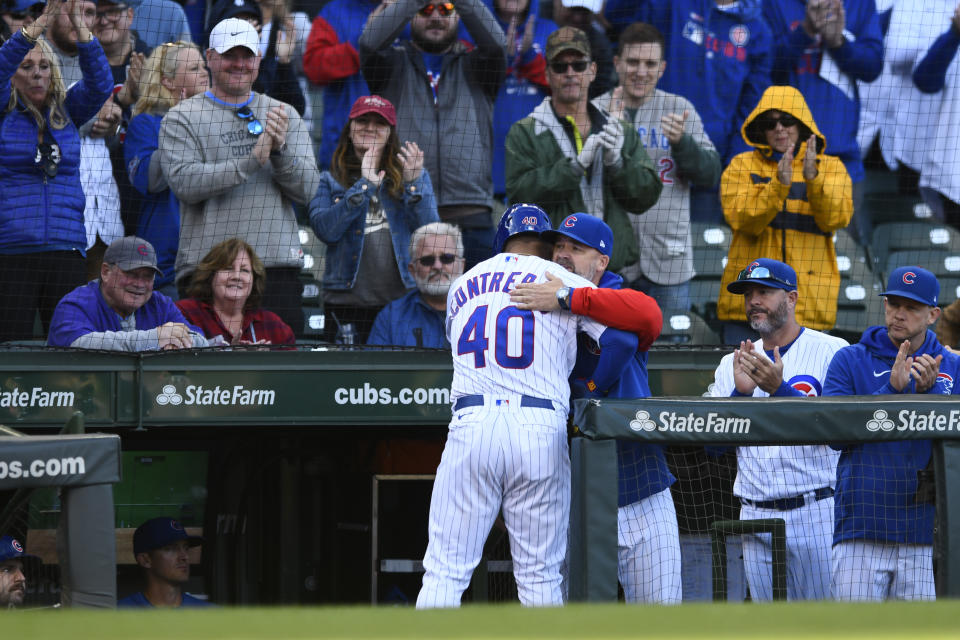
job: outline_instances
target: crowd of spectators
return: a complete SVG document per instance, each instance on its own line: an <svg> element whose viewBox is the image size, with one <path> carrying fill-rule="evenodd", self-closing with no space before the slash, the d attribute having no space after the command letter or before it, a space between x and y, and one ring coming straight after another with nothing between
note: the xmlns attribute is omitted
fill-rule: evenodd
<svg viewBox="0 0 960 640"><path fill-rule="evenodd" d="M266 268L261 304L304 338L303 282L319 284L327 342L365 344L380 310L400 299L431 301L419 285L411 238L419 227L442 221L460 233L454 265L467 269L490 254L494 225L505 205L537 202L557 224L570 213L585 212L607 221L618 239L609 267L672 313L691 311L690 283L700 270L690 230L695 223L729 225L733 233L715 312L707 318L728 343L750 334L739 307L722 290L750 255L789 261L801 275L800 319L806 327L833 329L840 279L834 247L836 232L843 230L869 254L873 224L865 163L924 201L935 220L960 227L960 175L953 167L960 148L952 138L960 29L960 8L952 1L797 0L467 0L433 3L416 0L335 0L293 5L284 0L222 0L205 3L168 0L5 0L0 9L6 96L0 184L6 196L0 222L7 231L0 245L0 296L9 311L0 323L0 341L47 337L53 309L65 294L102 274L103 253L114 241L134 235L155 247L159 272L153 289L174 300L186 296L201 259L219 243L238 237ZM320 243L305 266L302 235L311 229ZM887 265L871 262L881 279Z"/></svg>

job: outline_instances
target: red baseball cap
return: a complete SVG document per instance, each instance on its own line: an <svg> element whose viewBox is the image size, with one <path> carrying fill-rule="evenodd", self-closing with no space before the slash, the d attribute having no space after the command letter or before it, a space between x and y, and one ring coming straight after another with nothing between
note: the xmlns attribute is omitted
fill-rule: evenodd
<svg viewBox="0 0 960 640"><path fill-rule="evenodd" d="M375 113L381 116L392 126L396 126L396 114L395 109L390 101L378 95L370 95L368 96L362 96L355 101L349 113L349 119L354 119L367 113Z"/></svg>

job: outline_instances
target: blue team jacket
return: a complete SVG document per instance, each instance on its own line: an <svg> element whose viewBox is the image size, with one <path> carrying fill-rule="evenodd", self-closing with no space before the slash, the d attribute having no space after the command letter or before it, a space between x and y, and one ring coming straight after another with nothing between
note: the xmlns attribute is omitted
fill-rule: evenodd
<svg viewBox="0 0 960 640"><path fill-rule="evenodd" d="M931 455L930 441L907 440L903 441L858 444L838 447L841 451L837 469L834 544L847 540L859 540L894 543L932 544L934 511L933 504L915 502L914 497L917 486L917 472L926 467ZM829 366L824 383L823 396L856 395L882 395L898 393L889 384L890 369L899 350L889 338L885 326L873 326L864 333L859 343L843 348L836 353ZM927 393L948 395L955 392L954 384L960 372L960 358L946 351L937 340L934 333L928 330L925 341L916 354L944 355L937 382ZM903 393L913 393L914 386L912 381Z"/></svg>
<svg viewBox="0 0 960 640"><path fill-rule="evenodd" d="M64 107L70 121L61 129L50 127L47 113L47 136L60 147L60 160L56 177L47 177L34 162L38 144L38 127L33 117L19 103L12 111L5 111L11 94L11 79L31 46L18 30L0 48L0 126L0 238L0 254L11 254L66 250L84 251L86 246L84 219L85 199L80 180L80 140L78 128L94 116L109 97L113 86L111 71L99 42L95 40L78 44L80 64L84 78L68 89Z"/></svg>
<svg viewBox="0 0 960 640"><path fill-rule="evenodd" d="M669 471L662 446L629 440L617 440L618 464L618 506L622 507L639 501L671 486L677 480ZM650 397L647 367L648 353L637 351L624 369L618 381L606 395L610 398L641 398ZM579 334L577 361L571 376L575 383L573 395L577 395L576 379L590 379L599 358L599 351L595 342L584 334ZM624 280L617 274L605 272L598 286L602 288L620 289Z"/></svg>
<svg viewBox="0 0 960 640"><path fill-rule="evenodd" d="M449 349L450 345L447 341L445 333L445 312L434 309L426 304L421 297L419 289L413 289L402 297L387 304L378 314L375 319L367 341L368 345L400 346L424 348L436 348Z"/></svg>
<svg viewBox="0 0 960 640"><path fill-rule="evenodd" d="M667 66L657 88L684 96L692 102L703 122L705 130L726 165L732 156L747 149L740 136L740 126L759 101L764 90L771 84L772 42L771 32L761 15L761 0L741 0L732 7L718 7L714 0L647 0L638 11L638 18L655 26L663 33L666 41L665 59Z"/></svg>
<svg viewBox="0 0 960 640"><path fill-rule="evenodd" d="M802 92L818 126L828 143L826 153L841 158L855 184L864 178L864 171L857 139L860 105L856 82L852 83L854 99L849 99L844 92L820 76L823 52L800 26L805 16L806 0L779 0L765 3L763 13L774 34L775 48L773 78L775 83L793 86ZM832 54L839 68L853 80L872 81L878 77L883 67L883 36L873 0L845 0L847 42Z"/></svg>
<svg viewBox="0 0 960 640"><path fill-rule="evenodd" d="M180 219L178 199L169 188L156 192L149 192L149 168L151 159L158 146L158 137L163 115L141 113L131 119L128 126L124 144L124 156L130 182L141 195L136 231L136 235L149 241L154 247L157 255L158 267L164 274L158 277L154 285L156 289L174 282L176 259L179 241Z"/></svg>

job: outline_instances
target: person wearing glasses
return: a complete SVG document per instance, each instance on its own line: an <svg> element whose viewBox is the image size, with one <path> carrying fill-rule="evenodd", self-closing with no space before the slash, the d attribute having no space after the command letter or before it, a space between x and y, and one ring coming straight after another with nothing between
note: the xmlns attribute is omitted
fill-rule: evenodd
<svg viewBox="0 0 960 640"><path fill-rule="evenodd" d="M33 338L34 315L39 311L44 333L48 331L53 313L59 299L84 282L84 257L87 241L84 223L85 198L80 179L81 142L78 128L95 116L101 104L109 98L112 82L104 52L87 28L82 13L85 3L77 0L67 3L51 0L35 22L24 26L0 47L0 116L4 133L0 140L0 185L4 192L0 221L0 298L5 304L0 326L0 341ZM65 4L76 30L82 81L68 89L61 74L60 59L42 35Z"/></svg>
<svg viewBox="0 0 960 640"><path fill-rule="evenodd" d="M829 142L818 128L801 93L793 87L774 86L767 89L741 128L743 140L755 149L735 156L721 176L721 199L725 218L733 231L718 302L718 319L724 323L723 336L726 344L736 344L757 334L747 323L740 300L726 288L751 261L758 257L777 259L792 265L801 273L797 317L802 326L823 331L834 327L840 279L833 239L834 232L847 226L854 211L850 176L839 158L825 153Z"/></svg>
<svg viewBox="0 0 960 640"><path fill-rule="evenodd" d="M325 334L328 341L344 344L364 344L379 311L388 303L417 288L415 277L409 270L410 258L409 242L412 232L422 225L439 220L431 179L424 167L424 153L415 142L406 141L401 145L397 129L397 115L391 102L379 95L359 97L352 107L334 153L330 170L323 172L318 189L308 208L311 226L316 234L327 246L326 265L323 284L324 292Z"/></svg>
<svg viewBox="0 0 960 640"><path fill-rule="evenodd" d="M492 206L493 111L495 99L506 74L505 35L482 0L429 3L419 0L397 0L384 3L372 13L358 42L362 71L371 91L391 101L397 110L397 132L401 140L415 141L424 151L425 165L436 187L437 210L441 220L460 226L463 232L466 269L489 257L494 237ZM458 40L458 28L461 21L475 44L471 49ZM397 37L409 22L411 39L396 41Z"/></svg>
<svg viewBox="0 0 960 640"><path fill-rule="evenodd" d="M211 77L211 88L173 106L162 120L159 136L160 163L164 177L180 204L181 226L176 266L176 283L181 298L185 296L191 275L205 255L219 242L235 236L247 241L264 263L267 277L262 306L276 313L296 332L303 332L301 267L302 255L294 203L306 204L318 188L319 179L311 140L302 119L291 106L251 90L259 70L260 38L255 28L243 19L231 18L219 22L211 32L206 57Z"/></svg>
<svg viewBox="0 0 960 640"><path fill-rule="evenodd" d="M407 268L417 283L417 288L409 292L403 297L390 303L377 315L367 341L367 345L385 345L424 348L450 348L445 333L445 326L447 294L451 285L464 271L462 235L458 227L442 222L433 222L418 228L410 238L410 254L412 258Z"/></svg>
<svg viewBox="0 0 960 640"><path fill-rule="evenodd" d="M207 68L200 50L193 44L186 42L164 43L154 50L145 62L139 85L140 97L134 106L123 146L124 166L130 182L138 193L137 208L133 217L137 235L151 242L158 253L158 266L162 272L155 284L156 289L175 300L179 297L175 285L175 263L179 243L180 221L179 204L161 172L158 139L162 119L171 108L183 100L206 91L209 83Z"/></svg>
<svg viewBox="0 0 960 640"><path fill-rule="evenodd" d="M709 391L711 397L816 397L825 395L826 380L833 355L846 346L848 342L801 325L797 315L807 273L797 274L789 264L768 258L756 258L749 263L725 289L740 299L753 329L761 338L742 341L737 349L722 358ZM830 598L831 552L838 452L825 444L797 446L743 446L737 448L737 473L733 489L741 504L740 520L782 518L786 524L787 599L826 599ZM772 601L772 551L770 534L743 535L743 563L751 598L755 601Z"/></svg>
<svg viewBox="0 0 960 640"><path fill-rule="evenodd" d="M541 102L532 113L512 126L506 139L506 186L508 202L535 202L546 211L555 226L571 213L582 212L602 218L613 230L614 237L632 238L633 228L627 212L641 214L657 202L663 188L657 173L633 126L612 116L588 101L588 89L596 73L596 65L591 59L591 48L585 32L572 27L562 27L549 36L546 49L547 77L552 95ZM617 271L638 261L637 243L620 241L614 248L608 269Z"/></svg>

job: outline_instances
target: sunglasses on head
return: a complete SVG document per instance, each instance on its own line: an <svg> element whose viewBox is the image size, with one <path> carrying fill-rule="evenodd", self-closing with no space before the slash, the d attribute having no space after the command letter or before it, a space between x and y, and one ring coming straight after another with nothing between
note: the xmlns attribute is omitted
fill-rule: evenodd
<svg viewBox="0 0 960 640"><path fill-rule="evenodd" d="M772 274L768 268L760 266L745 269L739 273L737 281L764 280L770 280L793 288L796 284L789 282Z"/></svg>
<svg viewBox="0 0 960 640"><path fill-rule="evenodd" d="M421 266L428 267L432 266L438 258L442 264L447 265L452 264L457 258L456 254L447 253L443 253L438 255L429 255L421 256L418 260Z"/></svg>
<svg viewBox="0 0 960 640"><path fill-rule="evenodd" d="M799 124L799 120L795 117L789 114L783 113L779 117L771 116L765 116L760 122L760 128L764 131L769 131L775 129L778 123L786 128Z"/></svg>
<svg viewBox="0 0 960 640"><path fill-rule="evenodd" d="M566 72L568 68L572 68L577 73L581 73L585 71L591 60L576 60L578 61L562 62L552 62L549 66L552 72L556 74L562 74Z"/></svg>
<svg viewBox="0 0 960 640"><path fill-rule="evenodd" d="M454 3L450 2L445 2L443 3L431 3L424 6L418 11L421 16L428 17L433 14L435 10L439 12L441 16L445 17L451 15L455 9Z"/></svg>
<svg viewBox="0 0 960 640"><path fill-rule="evenodd" d="M61 159L59 145L42 142L37 145L35 160L35 164L48 178L53 178L57 175L59 163Z"/></svg>
<svg viewBox="0 0 960 640"><path fill-rule="evenodd" d="M255 117L252 111L247 105L238 109L235 113L235 115L242 120L247 121L247 129L249 134L253 136L258 136L262 134L264 130L262 123Z"/></svg>

